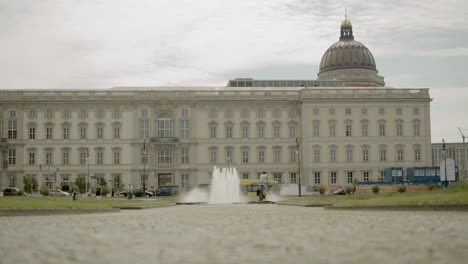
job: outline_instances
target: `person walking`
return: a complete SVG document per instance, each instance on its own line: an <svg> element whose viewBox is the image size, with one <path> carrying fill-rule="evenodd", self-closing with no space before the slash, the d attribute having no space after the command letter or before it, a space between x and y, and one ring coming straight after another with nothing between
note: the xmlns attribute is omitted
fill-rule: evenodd
<svg viewBox="0 0 468 264"><path fill-rule="evenodd" d="M75 185L72 191L73 199L73 200L77 200L78 198L79 191L79 187L76 185Z"/></svg>

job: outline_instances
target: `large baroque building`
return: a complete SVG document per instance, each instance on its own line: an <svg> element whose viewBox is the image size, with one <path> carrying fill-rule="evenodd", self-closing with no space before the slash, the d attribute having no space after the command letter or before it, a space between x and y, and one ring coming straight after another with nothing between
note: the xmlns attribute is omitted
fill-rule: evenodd
<svg viewBox="0 0 468 264"><path fill-rule="evenodd" d="M356 180L363 181L379 180L385 167L431 166L430 98L428 89L405 89L385 88L383 77L379 76L373 55L363 44L354 40L351 22L345 18L340 29L340 40L326 51L321 61L318 80L271 80L231 79L225 87L121 87L104 90L0 90L0 150L2 162L0 173L0 187L12 186L23 187L23 177L35 177L41 186L71 186L79 177L93 185L102 177L115 186L131 184L152 189L165 184L177 184L185 188L208 182L214 166L235 166L241 178L255 178L264 171L281 183L297 183L300 177L304 186L329 185L346 185Z"/></svg>

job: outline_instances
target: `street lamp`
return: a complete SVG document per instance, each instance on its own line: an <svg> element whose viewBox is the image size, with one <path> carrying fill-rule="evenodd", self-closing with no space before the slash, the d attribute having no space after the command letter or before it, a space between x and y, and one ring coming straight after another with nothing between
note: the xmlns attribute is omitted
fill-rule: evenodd
<svg viewBox="0 0 468 264"><path fill-rule="evenodd" d="M87 149L86 153L86 157L85 162L87 165L87 177L85 187L85 191L88 196L90 196L90 193L88 189L89 183L89 149Z"/></svg>
<svg viewBox="0 0 468 264"><path fill-rule="evenodd" d="M300 165L300 157L299 142L297 137L296 139L296 157L298 161L298 197L301 197L301 182Z"/></svg>
<svg viewBox="0 0 468 264"><path fill-rule="evenodd" d="M148 152L146 146L146 139L144 139L143 147L141 152L143 165L143 191L146 192L146 173L145 168L146 160Z"/></svg>
<svg viewBox="0 0 468 264"><path fill-rule="evenodd" d="M442 148L442 152L444 159L444 184L446 188L448 186L447 177L447 167L446 169L447 161L446 144L444 139L442 139L443 144Z"/></svg>
<svg viewBox="0 0 468 264"><path fill-rule="evenodd" d="M463 141L463 149L462 153L464 153L460 156L462 156L462 168L463 172L461 177L459 177L459 181L465 180L466 178L467 171L466 166L467 156L465 142L465 136L459 126L458 128L461 134Z"/></svg>

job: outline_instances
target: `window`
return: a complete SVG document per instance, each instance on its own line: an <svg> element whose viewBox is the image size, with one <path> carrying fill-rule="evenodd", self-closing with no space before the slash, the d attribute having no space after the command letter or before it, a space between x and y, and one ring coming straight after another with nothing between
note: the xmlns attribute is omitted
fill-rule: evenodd
<svg viewBox="0 0 468 264"><path fill-rule="evenodd" d="M104 131L103 132L104 128L102 127L97 127L97 139L103 139Z"/></svg>
<svg viewBox="0 0 468 264"><path fill-rule="evenodd" d="M61 189L65 191L68 191L69 189L69 176L65 175L63 175L62 178L61 185Z"/></svg>
<svg viewBox="0 0 468 264"><path fill-rule="evenodd" d="M330 123L329 126L329 136L331 137L335 137L336 135L336 127L335 123Z"/></svg>
<svg viewBox="0 0 468 264"><path fill-rule="evenodd" d="M396 115L402 115L402 108L396 108Z"/></svg>
<svg viewBox="0 0 468 264"><path fill-rule="evenodd" d="M210 108L209 111L209 118L215 118L217 117L216 108Z"/></svg>
<svg viewBox="0 0 468 264"><path fill-rule="evenodd" d="M331 172L330 175L330 183L332 184L336 184L337 182L337 173L335 172Z"/></svg>
<svg viewBox="0 0 468 264"><path fill-rule="evenodd" d="M404 159L404 153L403 149L397 149L397 160L399 161L403 161Z"/></svg>
<svg viewBox="0 0 468 264"><path fill-rule="evenodd" d="M216 164L217 162L217 153L216 149L211 149L210 152L210 163L212 164Z"/></svg>
<svg viewBox="0 0 468 264"><path fill-rule="evenodd" d="M148 138L149 134L149 120L147 119L140 119L139 122L139 134L140 138ZM141 111L145 111L147 110L143 110Z"/></svg>
<svg viewBox="0 0 468 264"><path fill-rule="evenodd" d="M279 182L277 183L282 183L282 174L280 173L273 173L273 177L274 181Z"/></svg>
<svg viewBox="0 0 468 264"><path fill-rule="evenodd" d="M120 175L113 175L113 188L116 189L120 188L121 184L121 179Z"/></svg>
<svg viewBox="0 0 468 264"><path fill-rule="evenodd" d="M313 136L315 137L319 137L320 135L320 128L319 123L318 121L314 121L313 124Z"/></svg>
<svg viewBox="0 0 468 264"><path fill-rule="evenodd" d="M32 127L30 127L29 130L29 139L34 140L36 137L36 128Z"/></svg>
<svg viewBox="0 0 468 264"><path fill-rule="evenodd" d="M335 109L334 108L330 108L329 111L329 115L335 115Z"/></svg>
<svg viewBox="0 0 468 264"><path fill-rule="evenodd" d="M104 157L104 153L103 150L97 150L96 155L96 164L101 165L103 164Z"/></svg>
<svg viewBox="0 0 468 264"><path fill-rule="evenodd" d="M379 115L384 115L385 113L385 109L383 108L379 108Z"/></svg>
<svg viewBox="0 0 468 264"><path fill-rule="evenodd" d="M352 126L350 124L346 124L345 129L346 127L346 135L347 137L351 137L352 135Z"/></svg>
<svg viewBox="0 0 468 264"><path fill-rule="evenodd" d="M289 112L289 118L295 118L297 115L297 110L295 109L290 109Z"/></svg>
<svg viewBox="0 0 468 264"><path fill-rule="evenodd" d="M361 134L363 137L367 137L368 135L368 125L367 123L363 123L362 125L361 123Z"/></svg>
<svg viewBox="0 0 468 264"><path fill-rule="evenodd" d="M71 110L69 109L64 109L62 113L62 117L65 119L67 119L71 118Z"/></svg>
<svg viewBox="0 0 468 264"><path fill-rule="evenodd" d="M295 138L296 136L296 125L290 125L289 128L289 137L291 138Z"/></svg>
<svg viewBox="0 0 468 264"><path fill-rule="evenodd" d="M184 118L188 118L188 110L186 109L182 109L181 112L181 117Z"/></svg>
<svg viewBox="0 0 468 264"><path fill-rule="evenodd" d="M143 118L147 118L148 116L148 110L146 109L141 109L140 112L140 116Z"/></svg>
<svg viewBox="0 0 468 264"><path fill-rule="evenodd" d="M8 120L8 139L16 139L17 137L17 120Z"/></svg>
<svg viewBox="0 0 468 264"><path fill-rule="evenodd" d="M314 149L313 154L314 152L314 162L320 162L320 149Z"/></svg>
<svg viewBox="0 0 468 264"><path fill-rule="evenodd" d="M28 117L31 119L35 119L37 117L37 113L35 109L30 109L30 111L28 113Z"/></svg>
<svg viewBox="0 0 468 264"><path fill-rule="evenodd" d="M121 113L119 109L113 109L112 112L112 118L117 119L121 117Z"/></svg>
<svg viewBox="0 0 468 264"><path fill-rule="evenodd" d="M228 163L233 162L234 162L233 149L232 147L227 147L225 150L225 154L226 160Z"/></svg>
<svg viewBox="0 0 468 264"><path fill-rule="evenodd" d="M419 108L413 108L413 115L419 115Z"/></svg>
<svg viewBox="0 0 468 264"><path fill-rule="evenodd" d="M35 165L35 152L29 152L29 165Z"/></svg>
<svg viewBox="0 0 468 264"><path fill-rule="evenodd" d="M313 110L313 115L315 116L319 115L319 109L315 108Z"/></svg>
<svg viewBox="0 0 468 264"><path fill-rule="evenodd" d="M380 154L380 161L386 161L386 149L382 148L381 148L379 152Z"/></svg>
<svg viewBox="0 0 468 264"><path fill-rule="evenodd" d="M226 138L227 138L231 139L233 136L233 130L232 126L226 126Z"/></svg>
<svg viewBox="0 0 468 264"><path fill-rule="evenodd" d="M187 147L182 147L181 150L181 162L182 164L186 164L189 163L189 148Z"/></svg>
<svg viewBox="0 0 468 264"><path fill-rule="evenodd" d="M346 160L348 161L352 161L353 159L353 150L351 149L347 149L346 152Z"/></svg>
<svg viewBox="0 0 468 264"><path fill-rule="evenodd" d="M64 151L62 154L62 161L63 165L68 165L69 163L70 154L69 151Z"/></svg>
<svg viewBox="0 0 468 264"><path fill-rule="evenodd" d="M250 128L246 125L242 125L241 130L241 134L242 138L247 139L249 137L248 128Z"/></svg>
<svg viewBox="0 0 468 264"><path fill-rule="evenodd" d="M353 172L347 172L347 182L348 184L352 184L353 182Z"/></svg>
<svg viewBox="0 0 468 264"><path fill-rule="evenodd" d="M279 118L280 116L280 109L279 108L275 108L274 110L273 108L273 117L275 118Z"/></svg>
<svg viewBox="0 0 468 264"><path fill-rule="evenodd" d="M181 186L183 190L188 191L189 187L189 174L181 174Z"/></svg>
<svg viewBox="0 0 468 264"><path fill-rule="evenodd" d="M53 135L53 128L51 127L47 127L46 130L46 138L47 140L51 140Z"/></svg>
<svg viewBox="0 0 468 264"><path fill-rule="evenodd" d="M16 116L16 111L12 110L10 110L10 114L9 117L11 118L15 118Z"/></svg>
<svg viewBox="0 0 468 264"><path fill-rule="evenodd" d="M369 159L369 150L367 149L363 149L362 152L363 156L362 157L363 161L368 161Z"/></svg>
<svg viewBox="0 0 468 264"><path fill-rule="evenodd" d="M314 183L316 184L320 184L321 180L320 177L321 179L320 174L320 172L315 172L314 175Z"/></svg>
<svg viewBox="0 0 468 264"><path fill-rule="evenodd" d="M157 126L157 134L159 138L169 138L173 137L173 121L169 113L162 113L158 115Z"/></svg>
<svg viewBox="0 0 468 264"><path fill-rule="evenodd" d="M14 176L9 176L8 181L8 187L15 187L16 185L16 177Z"/></svg>
<svg viewBox="0 0 468 264"><path fill-rule="evenodd" d="M290 173L290 183L297 183L297 174L295 173Z"/></svg>
<svg viewBox="0 0 468 264"><path fill-rule="evenodd" d="M361 114L363 115L367 115L367 109L366 108L362 108L361 110Z"/></svg>
<svg viewBox="0 0 468 264"><path fill-rule="evenodd" d="M212 139L216 139L217 133L217 127L213 125L209 127L210 138Z"/></svg>
<svg viewBox="0 0 468 264"><path fill-rule="evenodd" d="M416 148L414 151L415 161L420 161L421 159L421 150L420 148Z"/></svg>
<svg viewBox="0 0 468 264"><path fill-rule="evenodd" d="M279 138L280 136L280 128L279 124L275 124L273 127L273 137L275 138Z"/></svg>
<svg viewBox="0 0 468 264"><path fill-rule="evenodd" d="M168 166L172 164L172 148L168 147L162 147L158 149L158 164L162 166Z"/></svg>
<svg viewBox="0 0 468 264"><path fill-rule="evenodd" d="M279 148L275 148L274 151L274 162L276 163L280 163L281 161L281 150Z"/></svg>
<svg viewBox="0 0 468 264"><path fill-rule="evenodd" d="M336 151L335 149L331 149L330 152L330 161L335 162L336 160Z"/></svg>
<svg viewBox="0 0 468 264"><path fill-rule="evenodd" d="M45 159L46 157L45 164L48 165L52 165L53 163L52 157L53 159L52 151L49 150L47 151L46 152Z"/></svg>
<svg viewBox="0 0 468 264"><path fill-rule="evenodd" d="M297 150L295 149L290 149L289 154L289 161L290 163L294 163L297 162Z"/></svg>
<svg viewBox="0 0 468 264"><path fill-rule="evenodd" d="M260 149L259 151L258 149L258 163L264 163L265 161L265 151L264 149Z"/></svg>
<svg viewBox="0 0 468 264"><path fill-rule="evenodd" d="M80 150L80 165L86 165L88 162L88 154L87 150Z"/></svg>
<svg viewBox="0 0 468 264"><path fill-rule="evenodd" d="M54 113L52 109L48 109L44 112L44 116L46 119L50 119L54 117Z"/></svg>
<svg viewBox="0 0 468 264"><path fill-rule="evenodd" d="M385 124L381 124L383 123L379 124L379 135L381 136L385 136Z"/></svg>
<svg viewBox="0 0 468 264"><path fill-rule="evenodd" d="M246 109L242 109L241 112L241 117L243 118L247 118L248 116L248 110Z"/></svg>
<svg viewBox="0 0 468 264"><path fill-rule="evenodd" d="M87 118L88 116L88 111L85 109L81 109L79 115L80 118Z"/></svg>
<svg viewBox="0 0 468 264"><path fill-rule="evenodd" d="M96 112L96 118L100 119L104 118L105 114L104 116L104 110L100 109L99 108Z"/></svg>
<svg viewBox="0 0 468 264"><path fill-rule="evenodd" d="M80 127L80 139L86 139L87 133L87 128L85 127Z"/></svg>
<svg viewBox="0 0 468 264"><path fill-rule="evenodd" d="M403 136L403 124L401 123L397 123L396 126L396 135L400 137Z"/></svg>
<svg viewBox="0 0 468 264"><path fill-rule="evenodd" d="M420 136L420 122L417 120L416 119L413 123L413 130L414 128L413 132L414 136Z"/></svg>
<svg viewBox="0 0 468 264"><path fill-rule="evenodd" d="M63 130L63 138L64 140L68 140L69 138L69 127L64 127Z"/></svg>
<svg viewBox="0 0 468 264"><path fill-rule="evenodd" d="M232 116L232 109L226 109L224 114L225 116L225 118L232 118L233 114Z"/></svg>
<svg viewBox="0 0 468 264"><path fill-rule="evenodd" d="M364 182L368 182L369 180L369 172L365 171L364 173L363 171L363 180Z"/></svg>
<svg viewBox="0 0 468 264"><path fill-rule="evenodd" d="M113 138L116 139L120 139L120 127L113 127Z"/></svg>
<svg viewBox="0 0 468 264"><path fill-rule="evenodd" d="M258 125L257 128L257 137L260 138L264 138L264 125L262 124L260 125Z"/></svg>
<svg viewBox="0 0 468 264"><path fill-rule="evenodd" d="M265 109L261 108L257 110L257 118L263 118L264 116L264 110Z"/></svg>
<svg viewBox="0 0 468 264"><path fill-rule="evenodd" d="M244 163L248 163L249 161L249 154L248 150L242 150L242 162Z"/></svg>
<svg viewBox="0 0 468 264"><path fill-rule="evenodd" d="M249 173L243 173L242 175L243 179L249 179Z"/></svg>
<svg viewBox="0 0 468 264"><path fill-rule="evenodd" d="M117 165L121 163L120 151L113 151L113 164Z"/></svg>
<svg viewBox="0 0 468 264"><path fill-rule="evenodd" d="M189 120L185 119L181 120L180 121L180 137L183 138L189 138L189 130L190 132Z"/></svg>
<svg viewBox="0 0 468 264"><path fill-rule="evenodd" d="M345 110L345 114L347 115L351 115L351 109L350 108L346 108Z"/></svg>

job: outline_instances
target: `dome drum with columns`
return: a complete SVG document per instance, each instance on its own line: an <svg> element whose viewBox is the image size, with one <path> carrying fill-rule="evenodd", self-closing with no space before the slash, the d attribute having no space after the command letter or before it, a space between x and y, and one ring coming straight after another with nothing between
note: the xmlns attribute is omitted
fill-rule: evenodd
<svg viewBox="0 0 468 264"><path fill-rule="evenodd" d="M351 22L346 17L342 23L340 29L340 37L339 41L330 46L324 54L321 61L318 76L318 80L328 81L333 80L342 80L346 86L385 86L384 78L378 74L374 57L368 48L363 44L354 40Z"/></svg>

